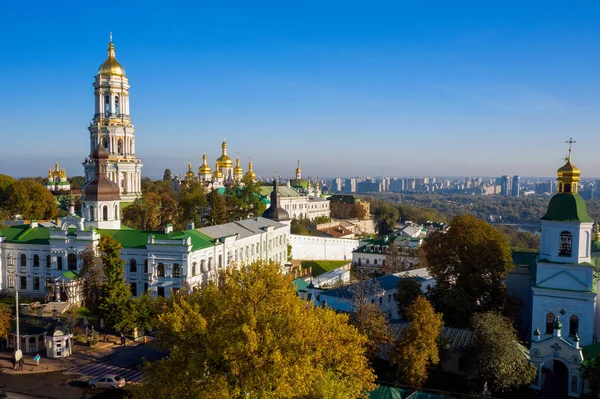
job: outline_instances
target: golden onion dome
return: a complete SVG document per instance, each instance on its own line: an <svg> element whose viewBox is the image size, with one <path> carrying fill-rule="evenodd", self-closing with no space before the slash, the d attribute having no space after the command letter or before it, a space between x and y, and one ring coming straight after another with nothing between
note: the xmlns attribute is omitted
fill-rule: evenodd
<svg viewBox="0 0 600 399"><path fill-rule="evenodd" d="M248 164L248 170L245 175L247 177L254 181L256 180L256 174L253 172L252 167L252 163L251 160Z"/></svg>
<svg viewBox="0 0 600 399"><path fill-rule="evenodd" d="M207 158L206 154L203 154L203 161L202 165L198 168L198 173L201 175L207 175L211 174L211 170L207 163Z"/></svg>
<svg viewBox="0 0 600 399"><path fill-rule="evenodd" d="M236 159L236 165L234 169L234 175L239 176L243 175L243 170L241 166L240 165L240 161L238 156Z"/></svg>
<svg viewBox="0 0 600 399"><path fill-rule="evenodd" d="M194 174L192 170L192 165L190 162L188 165L188 170L185 175L186 179L192 179L194 178Z"/></svg>
<svg viewBox="0 0 600 399"><path fill-rule="evenodd" d="M300 160L298 160L296 171L296 174L297 176L301 174L300 164Z"/></svg>
<svg viewBox="0 0 600 399"><path fill-rule="evenodd" d="M223 177L223 173L220 171L219 166L220 165L218 161L217 160L215 168L215 172L213 173L213 177L217 178L218 179L222 179Z"/></svg>
<svg viewBox="0 0 600 399"><path fill-rule="evenodd" d="M227 144L225 140L224 140L222 144L222 154L217 160L222 167L229 168L233 167L233 162L227 155Z"/></svg>
<svg viewBox="0 0 600 399"><path fill-rule="evenodd" d="M317 188L317 190L320 186L318 176L315 183L315 188Z"/></svg>
<svg viewBox="0 0 600 399"><path fill-rule="evenodd" d="M595 222L593 228L592 241L600 241L600 230L598 222Z"/></svg>
<svg viewBox="0 0 600 399"><path fill-rule="evenodd" d="M112 34L109 44L108 50L108 55L107 59L103 62L98 71L98 74L105 75L109 75L124 76L125 74L125 70L117 60L116 61L114 45L112 42Z"/></svg>
<svg viewBox="0 0 600 399"><path fill-rule="evenodd" d="M567 158L567 162L557 171L558 189L558 193L578 193L578 181L580 181L580 176L581 172L577 167L572 164L570 150Z"/></svg>

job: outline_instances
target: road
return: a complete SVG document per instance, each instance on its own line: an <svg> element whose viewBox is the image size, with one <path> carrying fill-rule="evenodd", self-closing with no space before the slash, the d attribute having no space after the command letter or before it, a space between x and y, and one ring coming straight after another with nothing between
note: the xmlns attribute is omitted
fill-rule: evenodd
<svg viewBox="0 0 600 399"><path fill-rule="evenodd" d="M115 369L123 369L118 373L125 373L136 374L143 357L152 360L165 356L151 345L140 345L116 352L91 365L83 375L73 373L72 371L18 375L0 374L0 386L4 386L3 390L7 392L9 398L18 399L90 399L94 398L103 399L123 398L126 391L119 390L115 391L101 390L100 389L93 391L88 388L87 383L91 377L114 372Z"/></svg>

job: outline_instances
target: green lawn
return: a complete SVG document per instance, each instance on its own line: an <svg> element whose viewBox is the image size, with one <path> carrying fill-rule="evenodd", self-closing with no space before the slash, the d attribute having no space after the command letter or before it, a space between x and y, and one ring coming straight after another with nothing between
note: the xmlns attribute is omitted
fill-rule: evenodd
<svg viewBox="0 0 600 399"><path fill-rule="evenodd" d="M312 276L316 277L326 272L333 270L342 266L346 264L350 263L350 261L344 260L336 261L319 260L315 261L302 261L301 264L302 268L305 269L312 267Z"/></svg>

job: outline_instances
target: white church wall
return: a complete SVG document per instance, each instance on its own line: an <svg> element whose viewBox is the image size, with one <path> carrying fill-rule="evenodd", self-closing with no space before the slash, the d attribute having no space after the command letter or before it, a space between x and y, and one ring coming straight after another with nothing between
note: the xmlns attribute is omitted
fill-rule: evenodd
<svg viewBox="0 0 600 399"><path fill-rule="evenodd" d="M296 235L290 235L290 243L292 247L292 259L299 260L352 260L352 252L359 246L359 240L353 239L341 239L325 237L319 237Z"/></svg>

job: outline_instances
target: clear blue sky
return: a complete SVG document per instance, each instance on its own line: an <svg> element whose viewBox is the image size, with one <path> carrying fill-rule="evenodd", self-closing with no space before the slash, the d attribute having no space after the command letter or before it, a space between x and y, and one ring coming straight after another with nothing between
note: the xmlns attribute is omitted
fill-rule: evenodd
<svg viewBox="0 0 600 399"><path fill-rule="evenodd" d="M299 158L305 176L379 176L383 167L386 175L553 175L567 151L565 139L575 137L574 160L586 177L600 176L600 23L600 3L557 1L351 1L129 2L39 2L5 1L0 7L0 138L0 172L16 176L44 175L57 159L70 175L80 175L89 146L88 125L93 116L93 78L105 58L109 32L113 32L118 59L125 68L131 84L131 115L137 130L137 155L143 160L145 176L160 176L166 167L183 174L190 159L197 169L205 148L212 168L225 135L232 158L239 154L245 168L250 156L259 175L291 175Z"/></svg>

